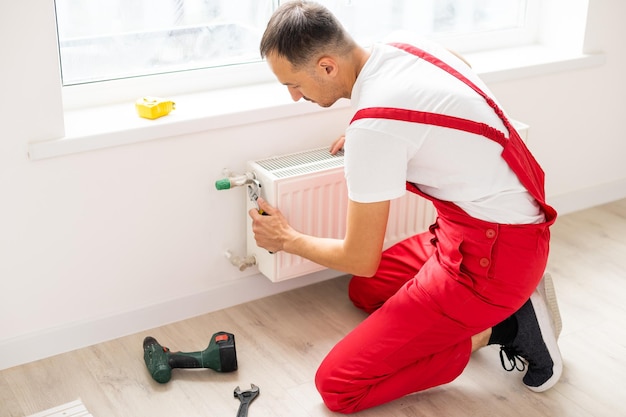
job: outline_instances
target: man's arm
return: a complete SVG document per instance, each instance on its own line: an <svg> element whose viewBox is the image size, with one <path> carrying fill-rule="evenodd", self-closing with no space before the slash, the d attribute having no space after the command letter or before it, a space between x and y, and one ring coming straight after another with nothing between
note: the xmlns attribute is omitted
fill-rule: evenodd
<svg viewBox="0 0 626 417"><path fill-rule="evenodd" d="M349 201L348 206L346 235L344 239L320 238L303 234L293 229L278 209L271 206L263 200L259 199L259 206L268 216L261 215L254 209L250 210L249 214L253 220L253 230L257 245L273 252L283 250L289 253L298 255L329 268L360 276L372 276L377 270L381 257L390 206L390 201L371 203L360 203Z"/></svg>

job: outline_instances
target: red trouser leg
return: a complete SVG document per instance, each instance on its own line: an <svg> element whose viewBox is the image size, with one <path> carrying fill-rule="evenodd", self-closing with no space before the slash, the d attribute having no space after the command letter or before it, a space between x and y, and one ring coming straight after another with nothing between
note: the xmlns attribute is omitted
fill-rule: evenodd
<svg viewBox="0 0 626 417"><path fill-rule="evenodd" d="M430 242L433 234L426 232L409 238L400 242L386 250L383 254L375 277L353 277L349 285L349 296L355 306L367 312L371 313L377 309L403 286L406 282L415 277L426 261L433 255L435 248Z"/></svg>
<svg viewBox="0 0 626 417"><path fill-rule="evenodd" d="M345 413L351 413L385 403L405 395L449 382L456 378L467 365L471 349L470 332L464 331L458 324L441 314L438 307L431 302L428 294L414 279L391 297L387 303L373 313L335 346L323 361L316 375L316 385L325 403L330 410ZM446 341L456 339L454 343Z"/></svg>
<svg viewBox="0 0 626 417"><path fill-rule="evenodd" d="M394 285L401 287L388 300L335 346L321 364L316 375L316 385L328 409L345 413L351 413L385 403L405 395L452 381L460 374L468 363L471 351L471 337L503 320L517 310L529 297L542 275L547 255L548 235L539 227L528 228L495 226L495 232L491 228L462 225L441 221L442 227L437 231L438 249L425 262L420 255L414 269L420 269L415 277L400 285L402 271L411 271L411 261L406 259L393 263L393 249L385 257L385 268L394 265L391 273L380 270L381 282L377 276L370 279L374 289L367 289L366 282L359 279L351 287L351 297L368 309L375 309L377 291L391 293ZM426 254L431 251L428 240L422 234L394 253Z"/></svg>

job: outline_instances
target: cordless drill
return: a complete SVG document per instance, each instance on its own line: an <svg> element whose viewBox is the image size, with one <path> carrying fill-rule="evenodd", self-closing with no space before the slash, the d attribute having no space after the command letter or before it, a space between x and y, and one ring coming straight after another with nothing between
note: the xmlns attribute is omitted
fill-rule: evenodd
<svg viewBox="0 0 626 417"><path fill-rule="evenodd" d="M205 350L197 352L171 352L169 348L163 346L158 343L155 338L148 336L143 340L144 358L147 367L154 380L160 383L165 383L169 381L171 377L172 369L177 368L209 368L219 372L231 372L237 370L237 361L234 335L226 332L218 332L213 335L209 344Z"/></svg>

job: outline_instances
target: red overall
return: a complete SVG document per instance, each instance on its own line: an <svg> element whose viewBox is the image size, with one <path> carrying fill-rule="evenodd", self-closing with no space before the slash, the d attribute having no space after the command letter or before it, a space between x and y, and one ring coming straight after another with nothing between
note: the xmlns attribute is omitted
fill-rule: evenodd
<svg viewBox="0 0 626 417"><path fill-rule="evenodd" d="M392 108L370 108L359 110L352 121L364 118L384 118L446 127L478 134L503 146L502 157L543 210L546 220L543 224L509 225L492 223L472 218L454 204L435 199L420 192L415 185L407 183L407 189L433 201L438 213L437 222L426 232L401 242L384 252L378 271L373 278L355 277L350 282L350 297L356 306L372 314L335 346L323 361L316 375L316 385L327 407L336 412L351 413L385 403L405 395L450 382L459 376L468 363L471 351L471 337L497 324L513 314L528 300L544 273L549 249L549 226L556 220L556 211L545 202L543 172L503 113L492 99L461 74L435 57L410 45L394 44L394 46L416 55L446 71L472 88L486 100L503 122L509 132L509 139L500 131L481 123L439 114Z"/></svg>

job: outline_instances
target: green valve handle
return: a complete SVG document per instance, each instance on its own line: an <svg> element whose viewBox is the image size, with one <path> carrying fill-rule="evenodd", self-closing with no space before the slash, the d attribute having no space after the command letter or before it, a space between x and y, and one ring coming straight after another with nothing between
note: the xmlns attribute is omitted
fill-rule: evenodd
<svg viewBox="0 0 626 417"><path fill-rule="evenodd" d="M254 172L247 172L240 175L230 175L227 177L219 180L215 182L216 190L225 190L230 189L234 187L243 186L251 184L255 181L256 176L255 176Z"/></svg>
<svg viewBox="0 0 626 417"><path fill-rule="evenodd" d="M215 184L217 190L226 190L231 188L231 182L229 178L225 178L216 181Z"/></svg>

